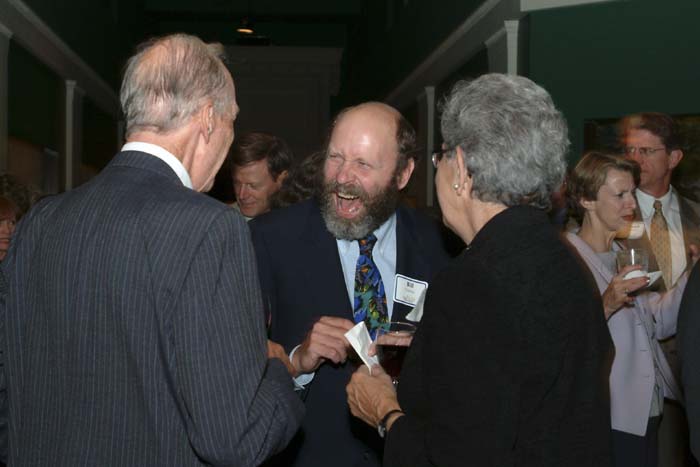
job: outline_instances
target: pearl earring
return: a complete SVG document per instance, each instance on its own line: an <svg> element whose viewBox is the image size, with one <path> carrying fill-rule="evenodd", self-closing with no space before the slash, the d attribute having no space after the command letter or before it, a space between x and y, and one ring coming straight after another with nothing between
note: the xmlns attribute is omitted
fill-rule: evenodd
<svg viewBox="0 0 700 467"><path fill-rule="evenodd" d="M459 184L454 184L453 187L456 191L457 190L459 189Z"/></svg>

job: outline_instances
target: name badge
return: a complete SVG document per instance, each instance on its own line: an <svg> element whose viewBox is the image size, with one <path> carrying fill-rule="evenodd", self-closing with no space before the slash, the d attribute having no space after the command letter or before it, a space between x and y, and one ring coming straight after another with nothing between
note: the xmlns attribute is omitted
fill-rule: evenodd
<svg viewBox="0 0 700 467"><path fill-rule="evenodd" d="M400 274L396 274L395 279L394 297L393 298L394 302L401 303L413 307L417 304L421 295L428 287L428 282L417 280Z"/></svg>

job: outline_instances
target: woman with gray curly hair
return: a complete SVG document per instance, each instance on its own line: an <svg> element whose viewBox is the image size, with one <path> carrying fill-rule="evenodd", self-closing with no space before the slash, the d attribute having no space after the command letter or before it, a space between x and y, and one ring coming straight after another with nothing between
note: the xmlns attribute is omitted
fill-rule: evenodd
<svg viewBox="0 0 700 467"><path fill-rule="evenodd" d="M568 146L566 122L546 91L524 77L490 74L469 82L458 82L446 99L442 115L443 150L434 154L437 192L445 224L464 240L468 248L432 281L426 297L423 319L408 351L396 391L387 374L379 366L358 368L347 389L351 413L377 428L385 437L384 466L461 466L465 465L532 466L605 466L610 464L609 411L606 382L611 358L611 341L601 312L601 299L585 270L548 221L546 213L551 193L561 185L565 170L564 156Z"/></svg>

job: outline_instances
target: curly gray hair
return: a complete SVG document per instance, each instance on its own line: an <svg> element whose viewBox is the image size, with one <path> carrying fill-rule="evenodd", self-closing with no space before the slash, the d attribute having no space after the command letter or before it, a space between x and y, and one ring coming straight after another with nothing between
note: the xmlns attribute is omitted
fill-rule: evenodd
<svg viewBox="0 0 700 467"><path fill-rule="evenodd" d="M472 178L472 196L484 202L497 202L507 206L528 205L548 209L551 205L550 195L562 184L566 168L565 155L569 146L567 124L562 114L556 109L550 96L544 89L524 77L499 74L486 74L472 81L457 82L442 104L441 131L447 148L461 147L464 153L464 163Z"/></svg>
<svg viewBox="0 0 700 467"><path fill-rule="evenodd" d="M148 130L162 133L181 126L208 102L212 102L216 113L221 116L230 113L234 97L229 88L229 73L223 62L225 58L224 47L220 44L206 44L197 37L184 34L175 34L147 42L139 47L139 51L128 60L120 92L120 99L126 122L126 132L127 136L135 131Z"/></svg>

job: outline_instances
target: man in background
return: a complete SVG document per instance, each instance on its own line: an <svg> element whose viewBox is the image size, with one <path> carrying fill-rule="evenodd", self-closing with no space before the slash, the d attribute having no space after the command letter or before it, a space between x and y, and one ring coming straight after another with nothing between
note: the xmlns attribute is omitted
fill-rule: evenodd
<svg viewBox="0 0 700 467"><path fill-rule="evenodd" d="M239 137L231 147L231 168L236 201L234 205L248 221L271 210L271 198L280 188L292 165L294 157L292 152L284 140L276 136L260 132L252 132Z"/></svg>
<svg viewBox="0 0 700 467"><path fill-rule="evenodd" d="M672 174L683 158L683 154L678 126L672 117L664 113L646 112L623 117L618 126L625 155L639 164L641 169L639 186L636 191L637 208L635 212L635 220L644 222L645 232L641 239L627 241L630 248L645 248L649 253L649 271L662 271L660 290L670 289L684 272L692 267L691 250L700 245L700 205L680 195L671 184ZM663 408L663 416L659 431L659 458L661 467L686 466L687 448L687 426L683 408L673 402L666 401ZM675 336L662 342L662 348L676 377L680 382L680 366Z"/></svg>
<svg viewBox="0 0 700 467"><path fill-rule="evenodd" d="M234 138L233 124L238 113L233 80L222 61L223 48L180 33L147 43L127 64L120 97L126 121L126 144L101 173L77 189L40 201L23 220L3 265L0 286L4 332L4 372L8 397L2 408L9 408L9 465L174 466L219 465L255 466L285 446L296 430L304 411L283 363L267 357L265 327L253 252L245 222L238 213L199 192L209 190Z"/></svg>

